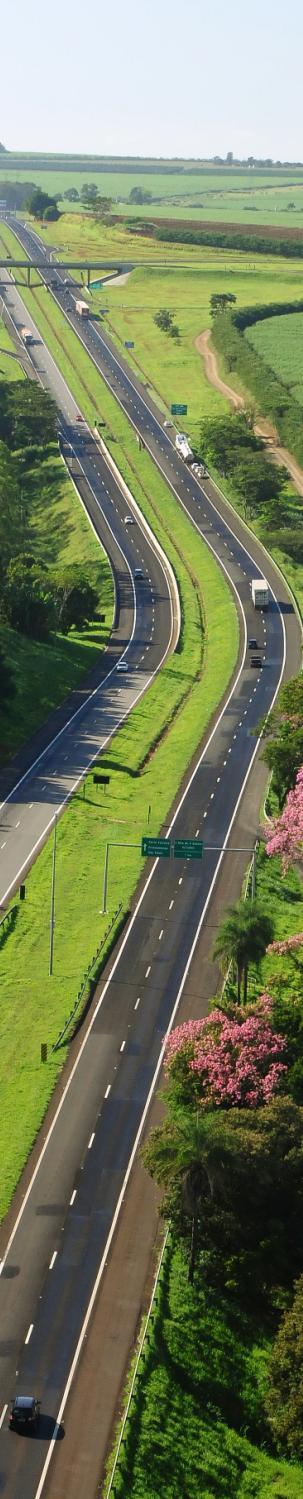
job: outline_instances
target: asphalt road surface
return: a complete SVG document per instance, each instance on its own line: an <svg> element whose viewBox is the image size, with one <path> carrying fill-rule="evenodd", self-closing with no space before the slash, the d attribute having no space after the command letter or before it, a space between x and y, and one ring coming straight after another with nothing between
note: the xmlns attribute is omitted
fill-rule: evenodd
<svg viewBox="0 0 303 1499"><path fill-rule="evenodd" d="M288 674L299 668L300 634L286 588L269 562L265 565L271 591L269 609L261 617L252 609L249 579L265 571L261 549L228 510L209 484L202 488L180 464L160 421L102 338L98 356L119 396L176 492L235 586L243 625L243 654L235 681L175 813L172 837L206 840L203 861L171 858L153 865L101 990L97 1005L60 1099L8 1240L2 1235L0 1382L0 1492L10 1499L40 1499L55 1443L60 1438L69 1389L86 1334L88 1318L108 1256L131 1165L161 1065L163 1035L174 1020L222 861L222 845L232 841L233 821L258 748L252 730L274 699L284 667L286 640ZM42 1400L41 1430L35 1439L22 1438L8 1431L5 1406L13 1390L37 1394ZM246 633L257 636L263 659L263 668L252 670L246 647Z"/></svg>
<svg viewBox="0 0 303 1499"><path fill-rule="evenodd" d="M56 365L43 344L33 321L25 310L17 289L4 271L1 289L3 300L15 329L27 325L34 334L30 352L35 372L54 397L59 409L62 451L93 525L111 560L115 578L117 602L117 627L103 662L98 686L88 698L81 695L80 708L50 742L38 760L15 785L0 810L0 905L4 905L42 842L54 818L93 760L145 690L173 643L177 625L175 601L167 570L158 555L156 547L139 524L135 510L133 524L125 526L125 517L130 507L85 422L77 422L78 408ZM117 664L122 660L127 664L127 672L122 673ZM135 568L142 568L142 578L136 579Z"/></svg>

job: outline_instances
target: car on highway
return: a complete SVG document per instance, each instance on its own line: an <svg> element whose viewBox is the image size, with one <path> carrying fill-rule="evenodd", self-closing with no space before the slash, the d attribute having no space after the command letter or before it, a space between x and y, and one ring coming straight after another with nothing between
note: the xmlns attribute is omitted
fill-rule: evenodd
<svg viewBox="0 0 303 1499"><path fill-rule="evenodd" d="M252 650L258 650L258 643L256 639L252 637L248 639L248 648Z"/></svg>
<svg viewBox="0 0 303 1499"><path fill-rule="evenodd" d="M117 663L117 672L127 672L128 670L128 663L122 660Z"/></svg>
<svg viewBox="0 0 303 1499"><path fill-rule="evenodd" d="M134 570L134 575L135 579L142 579L144 575L143 576L143 571L141 567L136 567Z"/></svg>
<svg viewBox="0 0 303 1499"><path fill-rule="evenodd" d="M250 665L252 667L262 667L263 661L262 662L262 657L260 654L256 655L256 654L251 656Z"/></svg>
<svg viewBox="0 0 303 1499"><path fill-rule="evenodd" d="M40 1416L40 1403L35 1396L17 1395L11 1402L10 1406L9 1425L10 1429L26 1429L37 1430Z"/></svg>
<svg viewBox="0 0 303 1499"><path fill-rule="evenodd" d="M76 421L79 422L83 421L84 420L83 416L79 413L77 413L76 416Z"/></svg>
<svg viewBox="0 0 303 1499"><path fill-rule="evenodd" d="M174 424L173 423L171 420L165 420L163 426L164 424L164 428L167 429L172 428Z"/></svg>
<svg viewBox="0 0 303 1499"><path fill-rule="evenodd" d="M124 521L125 525L133 524L134 522L134 518L133 516L128 514L124 517Z"/></svg>

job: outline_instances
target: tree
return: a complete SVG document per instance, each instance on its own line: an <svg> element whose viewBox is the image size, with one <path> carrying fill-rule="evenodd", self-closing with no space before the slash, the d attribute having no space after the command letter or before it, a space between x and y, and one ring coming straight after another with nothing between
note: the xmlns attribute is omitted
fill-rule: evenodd
<svg viewBox="0 0 303 1499"><path fill-rule="evenodd" d="M253 964L258 967L269 943L272 941L274 932L273 922L270 916L255 902L240 900L237 904L229 908L218 932L214 948L214 957L221 961L224 969L231 962L235 965L237 973L237 997L239 1005L243 987L243 1000L245 1005L247 998L248 976L249 966Z"/></svg>
<svg viewBox="0 0 303 1499"><path fill-rule="evenodd" d="M220 312L224 312L227 306L236 302L236 295L229 293L218 294L220 293L215 293L211 295L210 301L211 315L213 316Z"/></svg>
<svg viewBox="0 0 303 1499"><path fill-rule="evenodd" d="M47 222L57 221L61 217L56 203L54 202L48 204L43 213L43 220Z"/></svg>
<svg viewBox="0 0 303 1499"><path fill-rule="evenodd" d="M30 215L35 218L43 218L47 209L50 207L57 209L56 200L47 193L42 191L40 188L35 188L34 191L29 194L25 206Z"/></svg>
<svg viewBox="0 0 303 1499"><path fill-rule="evenodd" d="M153 1131L143 1154L147 1168L165 1192L162 1207L163 1216L170 1220L175 1236L185 1242L190 1256L194 1236L194 1265L201 1265L203 1279L228 1291L234 1291L257 1304L276 1298L278 1287L286 1290L301 1271L303 1252L303 1110L287 1097L281 1097L258 1109L200 1110L199 1117L190 1109L180 1109L176 1114L170 1109L163 1123ZM187 1182L191 1193L187 1197Z"/></svg>
<svg viewBox="0 0 303 1499"><path fill-rule="evenodd" d="M152 194L145 190L140 187L134 187L130 192L128 200L130 204L135 204L140 205L152 202Z"/></svg>
<svg viewBox="0 0 303 1499"><path fill-rule="evenodd" d="M166 332L170 332L173 322L173 315L170 310L166 309L160 309L159 312L154 315L154 322L162 331Z"/></svg>
<svg viewBox="0 0 303 1499"><path fill-rule="evenodd" d="M303 725L293 726L287 720L280 726L278 738L269 739L264 749L262 758L272 773L272 788L278 800L279 808L282 809L286 797L290 790L294 788L297 776L303 762Z"/></svg>
<svg viewBox="0 0 303 1499"><path fill-rule="evenodd" d="M245 512L254 515L263 506L274 497L281 493L286 480L286 475L284 471L279 471L274 464L267 460L258 452L253 453L249 452L238 455L235 449L233 456L235 465L232 471L233 486L243 501Z"/></svg>
<svg viewBox="0 0 303 1499"><path fill-rule="evenodd" d="M286 1453L293 1458L303 1459L303 1274L295 1284L295 1295L291 1306L284 1316L274 1343L268 1369L268 1388L265 1398L265 1404L272 1435L278 1450Z"/></svg>
<svg viewBox="0 0 303 1499"><path fill-rule="evenodd" d="M30 381L18 381L1 388L0 419L0 438L13 450L35 446L45 446L57 440L57 430L58 416L55 404L51 396L34 382Z"/></svg>
<svg viewBox="0 0 303 1499"><path fill-rule="evenodd" d="M10 667L6 661L2 648L0 646L0 700L2 705L4 705L15 695L16 689L14 677Z"/></svg>
<svg viewBox="0 0 303 1499"><path fill-rule="evenodd" d="M8 567L3 592L3 605L6 618L13 628L29 637L47 640L56 622L54 599L45 574L36 566L34 557L25 553L11 561Z"/></svg>
<svg viewBox="0 0 303 1499"><path fill-rule="evenodd" d="M67 634L74 625L78 630L82 630L88 622L94 618L98 604L98 593L89 582L85 573L78 567L68 569L66 574L60 575L55 582L55 591L57 603L59 627L63 634Z"/></svg>
<svg viewBox="0 0 303 1499"><path fill-rule="evenodd" d="M177 1060L182 1056L186 1062L184 1083L187 1071L193 1075L197 1086L197 1099L203 1107L255 1107L269 1102L278 1090L287 1073L287 1067L283 1058L286 1047L286 1039L280 1034L275 1032L271 1023L273 1004L269 995L263 994L255 1005L244 1009L230 1005L227 1012L215 1007L206 1018L176 1028L166 1040L165 1069L173 1080ZM180 1085L180 1072L177 1068L177 1092Z"/></svg>
<svg viewBox="0 0 303 1499"><path fill-rule="evenodd" d="M269 856L277 854L281 857L283 870L285 872L291 862L302 855L303 843L303 766L297 774L294 788L288 792L284 808L279 819L271 822L270 828L265 830L266 838L266 851Z"/></svg>
<svg viewBox="0 0 303 1499"><path fill-rule="evenodd" d="M112 198L97 194L91 205L93 217L101 221L105 220L110 212L112 205Z"/></svg>
<svg viewBox="0 0 303 1499"><path fill-rule="evenodd" d="M64 199L68 201L73 202L79 201L79 191L75 188L70 188L65 191L64 195Z"/></svg>
<svg viewBox="0 0 303 1499"><path fill-rule="evenodd" d="M88 184L84 184L81 189L80 197L82 202L89 205L94 201L98 194L98 189L95 183Z"/></svg>

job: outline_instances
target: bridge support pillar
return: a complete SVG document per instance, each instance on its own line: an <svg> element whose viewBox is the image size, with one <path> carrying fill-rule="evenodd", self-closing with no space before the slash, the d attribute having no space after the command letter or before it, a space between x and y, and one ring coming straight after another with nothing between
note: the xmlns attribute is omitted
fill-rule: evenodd
<svg viewBox="0 0 303 1499"><path fill-rule="evenodd" d="M90 267L88 267L87 270L87 283L88 289L90 286Z"/></svg>
<svg viewBox="0 0 303 1499"><path fill-rule="evenodd" d="M29 288L30 286L30 265L28 265L27 268L27 284Z"/></svg>

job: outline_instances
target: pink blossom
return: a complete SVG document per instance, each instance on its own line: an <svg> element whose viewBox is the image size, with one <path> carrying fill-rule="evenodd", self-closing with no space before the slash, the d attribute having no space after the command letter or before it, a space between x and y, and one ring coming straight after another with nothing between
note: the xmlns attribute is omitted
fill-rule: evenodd
<svg viewBox="0 0 303 1499"><path fill-rule="evenodd" d="M303 842L303 766L298 772L294 789L289 792L281 816L276 821L272 821L270 828L266 832L266 851L268 855L277 854L281 856L283 870L285 871L292 860L299 857L302 852Z"/></svg>
<svg viewBox="0 0 303 1499"><path fill-rule="evenodd" d="M275 953L282 955L294 949L300 948L303 944L303 932L292 936L284 940L272 942L266 949L267 953Z"/></svg>
<svg viewBox="0 0 303 1499"><path fill-rule="evenodd" d="M187 1061L189 1072L193 1072L199 1081L201 1102L218 1106L255 1106L267 1102L274 1096L287 1069L281 1058L286 1046L286 1040L271 1027L272 1001L268 994L264 994L255 1006L243 1009L235 1006L229 1016L216 1007L208 1017L195 1022L190 1021L179 1027L168 1037L166 1045L166 1070L169 1071L176 1056L182 1054Z"/></svg>

